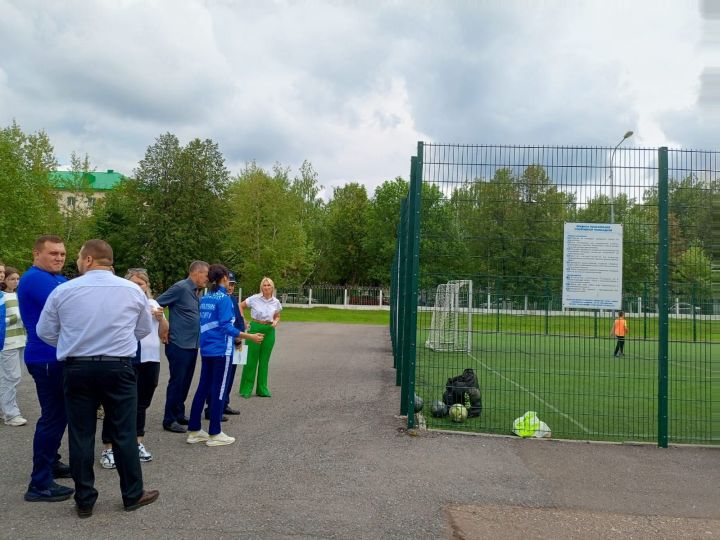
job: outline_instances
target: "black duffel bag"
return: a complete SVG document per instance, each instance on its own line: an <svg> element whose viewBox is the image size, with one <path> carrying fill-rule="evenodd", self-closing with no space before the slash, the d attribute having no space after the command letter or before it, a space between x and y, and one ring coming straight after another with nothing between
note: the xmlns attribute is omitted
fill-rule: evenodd
<svg viewBox="0 0 720 540"><path fill-rule="evenodd" d="M482 409L482 397L477 378L473 369L465 369L462 374L448 379L446 385L446 389L443 395L443 402L449 407L458 403L463 405L467 408L469 417L476 417L480 416Z"/></svg>

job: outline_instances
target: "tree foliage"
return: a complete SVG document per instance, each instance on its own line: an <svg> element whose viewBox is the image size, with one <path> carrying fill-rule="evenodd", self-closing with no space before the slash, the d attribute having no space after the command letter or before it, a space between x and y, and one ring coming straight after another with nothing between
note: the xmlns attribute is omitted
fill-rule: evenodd
<svg viewBox="0 0 720 540"><path fill-rule="evenodd" d="M303 225L305 202L299 193L293 190L287 178L287 171L277 167L273 176L251 162L233 182L228 190L229 218L225 224L222 242L222 259L240 274L243 283L255 290L264 276L270 276L279 288L304 283L312 271L314 259Z"/></svg>
<svg viewBox="0 0 720 540"><path fill-rule="evenodd" d="M135 175L143 201L140 223L145 241L144 263L163 287L186 275L189 263L195 259L216 262L228 215L225 199L230 174L217 144L211 140L193 139L183 147L175 135L167 133L157 138L155 144L151 145L135 171Z"/></svg>
<svg viewBox="0 0 720 540"><path fill-rule="evenodd" d="M0 219L0 259L23 268L30 264L32 243L39 234L54 233L65 237L71 262L81 243L91 236L107 239L113 247L118 274L135 265L149 269L155 289L163 289L186 274L189 262L196 259L225 263L240 274L240 283L248 293L254 291L262 277L269 274L282 288L325 283L344 285L388 285L402 203L410 188L403 178L384 181L370 196L364 186L354 182L333 189L331 198L324 202L318 174L307 160L294 172L278 163L268 172L252 162L232 179L218 145L211 140L194 139L183 145L171 132L159 136L148 148L133 174L113 188L89 216L84 206L59 208L49 174L57 165L46 133L24 134L16 122L0 131L0 187L6 197ZM555 290L562 276L563 222L609 223L612 208L624 231L623 274L626 293L634 295L657 293L658 215L657 188L649 187L638 201L621 192L612 201L602 193L583 201L554 181L543 167L531 164L520 170L508 167L457 186L424 182L421 190L420 237L421 287L429 289L451 279L473 278L480 290L504 295L546 293L550 286ZM720 180L694 174L669 182L670 261L674 293L699 297L712 294L712 269L720 259L715 224L720 206ZM92 168L89 157L73 154L66 192L86 200L93 192L87 180Z"/></svg>
<svg viewBox="0 0 720 540"><path fill-rule="evenodd" d="M697 301L698 299L703 300L711 297L712 272L710 260L701 246L692 246L680 255L674 268L672 277L673 281L672 288L674 293L683 295L687 298L691 298Z"/></svg>
<svg viewBox="0 0 720 540"><path fill-rule="evenodd" d="M95 169L91 164L89 157L86 153L82 159L76 152L71 153L70 175L57 187L61 187L63 196L71 196L73 203L59 206L62 219L62 231L60 235L64 240L68 256L66 263L66 272L70 274L77 274L76 260L75 256L84 242L90 238L94 237L93 230L94 219L91 213L94 203L94 191L89 180L90 175Z"/></svg>
<svg viewBox="0 0 720 540"><path fill-rule="evenodd" d="M46 133L42 131L26 135L14 121L10 126L0 129L0 191L3 195L2 213L0 211L0 260L24 268L32 263L32 246L36 238L43 234L62 234L62 221L53 188L48 175L57 165L54 155L54 150Z"/></svg>
<svg viewBox="0 0 720 540"><path fill-rule="evenodd" d="M401 204L403 199L407 196L409 188L408 183L400 177L386 181L376 189L373 197L368 206L366 216L366 233L364 241L364 249L367 254L368 260L365 271L366 275L366 283L372 285L387 285L389 277L389 269L395 253L397 228L400 218Z"/></svg>
<svg viewBox="0 0 720 540"><path fill-rule="evenodd" d="M341 284L355 284L364 282L368 267L368 254L366 250L367 218L369 203L365 186L357 183L351 183L333 189L333 197L327 205L321 251L324 253L324 261L319 261L321 274L330 282Z"/></svg>

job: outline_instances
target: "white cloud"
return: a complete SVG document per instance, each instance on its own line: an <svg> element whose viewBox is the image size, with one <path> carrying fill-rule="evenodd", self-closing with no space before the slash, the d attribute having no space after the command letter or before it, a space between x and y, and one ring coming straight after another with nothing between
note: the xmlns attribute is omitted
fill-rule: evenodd
<svg viewBox="0 0 720 540"><path fill-rule="evenodd" d="M613 145L628 128L637 132L630 144L711 146L718 143L712 126L703 127L696 103L703 60L697 53L703 26L696 2L611 2L479 3L394 2L373 4L341 2L246 2L187 0L176 1L18 2L0 0L0 126L16 119L25 130L47 129L61 161L67 161L71 151L87 152L100 169L111 168L130 173L157 135L170 130L185 141L193 137L217 139L234 173L253 158L266 167L276 162L295 167L309 158L328 190L347 181L362 181L371 189L398 174L406 177L417 140L472 143Z"/></svg>

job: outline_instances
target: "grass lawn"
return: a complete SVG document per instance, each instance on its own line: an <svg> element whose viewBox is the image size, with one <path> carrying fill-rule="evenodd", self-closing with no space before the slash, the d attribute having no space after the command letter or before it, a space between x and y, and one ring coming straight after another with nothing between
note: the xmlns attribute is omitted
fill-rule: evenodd
<svg viewBox="0 0 720 540"><path fill-rule="evenodd" d="M281 313L281 320L287 322L323 322L347 324L360 324L389 325L389 311L385 310L360 310L338 309L321 307L305 308L299 308L285 307Z"/></svg>
<svg viewBox="0 0 720 540"><path fill-rule="evenodd" d="M552 317L548 320L550 334L546 336L543 317L503 317L501 324L505 332L495 333L493 317L479 316L473 320L472 347L470 352L437 352L425 347L431 315L424 313L419 318L416 378L416 391L425 401L429 427L510 434L513 419L532 409L551 427L554 437L577 439L655 441L657 437L657 398L658 384L657 343L651 339L628 339L623 358L613 358L615 340L608 337L607 329L595 337L593 318ZM693 343L692 321L671 321L671 340L669 354L669 428L671 441L720 444L720 343ZM460 374L466 368L474 368L483 394L483 414L460 425L446 419L434 419L429 414L431 402L442 398L447 378ZM719 321L707 321L704 334L717 336ZM631 321L631 335L638 335L638 321Z"/></svg>

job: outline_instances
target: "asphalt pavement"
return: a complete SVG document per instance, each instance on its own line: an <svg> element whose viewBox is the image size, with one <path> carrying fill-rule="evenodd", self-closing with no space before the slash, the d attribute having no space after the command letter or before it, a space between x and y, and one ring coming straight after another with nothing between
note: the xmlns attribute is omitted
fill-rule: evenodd
<svg viewBox="0 0 720 540"><path fill-rule="evenodd" d="M398 414L398 399L387 328L372 326L305 323L281 324L270 368L271 398L240 399L236 380L231 404L242 412L223 425L225 432L238 438L234 445L213 448L187 444L183 435L162 431L161 422L168 371L164 362L160 383L148 415L146 445L156 459L142 466L146 488L160 489L160 500L131 514L122 510L117 472L94 466L99 497L93 517L79 521L72 502L30 503L22 501L31 466L32 435L39 412L32 381L25 371L19 390L19 404L30 424L19 429L0 425L0 538L145 538L150 539L219 538L602 538L720 538L720 448L683 447L660 449L650 446L596 444L422 432L408 435ZM66 437L60 452L67 459Z"/></svg>

